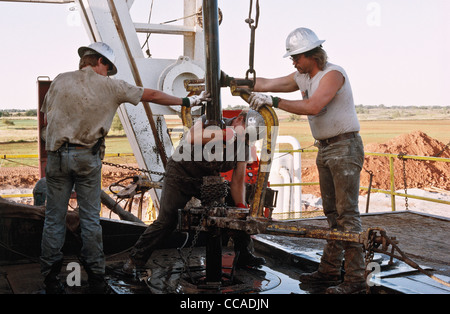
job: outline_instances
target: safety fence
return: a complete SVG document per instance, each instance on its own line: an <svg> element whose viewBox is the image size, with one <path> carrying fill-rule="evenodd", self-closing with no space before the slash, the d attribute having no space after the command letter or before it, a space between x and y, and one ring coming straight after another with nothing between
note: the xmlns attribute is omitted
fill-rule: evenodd
<svg viewBox="0 0 450 314"><path fill-rule="evenodd" d="M388 190L379 189L368 187L360 187L361 190L365 190L370 193L375 192L389 194L391 199L391 207L392 211L396 210L395 196L407 198L417 199L425 201L445 204L450 205L450 201L404 193L397 192L394 183L394 159L400 159L407 160L407 159L423 161L444 162L450 162L450 158L433 157L419 156L400 154L365 152L365 155L374 156L378 156L388 158L389 162L390 184L390 189ZM12 154L8 155L0 155L0 160L10 161L14 159L37 159L39 155L35 154L22 155L16 154ZM316 149L282 149L275 151L281 153L317 153ZM299 183L271 184L271 187L294 186L304 186L319 185L319 182L301 182ZM0 196L4 198L33 197L33 194L6 194ZM134 155L131 153L109 153L104 156L107 157L129 157Z"/></svg>
<svg viewBox="0 0 450 314"><path fill-rule="evenodd" d="M11 162L25 166L31 167L38 168L37 166L32 166L19 162L14 161L14 160L23 159L38 159L40 155L36 154L1 154L0 156L0 160ZM33 194L0 194L1 198L14 198L29 197L33 197ZM118 157L131 157L135 155L132 153L108 153L104 156L109 158Z"/></svg>
<svg viewBox="0 0 450 314"><path fill-rule="evenodd" d="M389 162L389 167L390 189L388 190L379 189L361 186L359 190L364 190L370 193L375 192L389 194L391 199L391 207L392 211L396 211L396 205L395 196L409 198L450 205L450 201L404 193L397 192L395 187L394 164L394 160L397 159L407 160L407 159L423 161L444 162L450 162L450 158L449 158L418 156L402 154L379 153L373 152L365 152L365 156L378 156L388 158ZM275 151L281 153L317 153L317 149L282 149ZM304 186L319 185L319 182L303 182L299 183L277 184L271 184L270 187L295 186ZM368 212L367 208L365 212Z"/></svg>

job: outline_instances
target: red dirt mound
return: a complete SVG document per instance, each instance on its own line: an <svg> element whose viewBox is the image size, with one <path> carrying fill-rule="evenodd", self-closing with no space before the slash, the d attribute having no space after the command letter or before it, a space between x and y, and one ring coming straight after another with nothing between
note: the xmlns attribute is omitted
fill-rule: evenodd
<svg viewBox="0 0 450 314"><path fill-rule="evenodd" d="M438 161L430 161L394 158L394 169L395 185L396 189L403 189L404 185L403 162L405 166L406 182L408 188L438 187L446 190L450 190L450 163ZM432 138L420 131L416 131L409 134L404 134L393 139L383 144L369 144L365 146L365 151L369 152L388 153L397 155L402 153L407 155L433 157L450 158L450 148L446 147L443 143ZM364 169L361 174L361 185L368 186L369 182L369 175L366 171L372 171L374 175L373 177L372 186L376 188L389 189L390 178L389 177L389 161L387 157L371 156L365 156L365 162Z"/></svg>
<svg viewBox="0 0 450 314"><path fill-rule="evenodd" d="M403 134L383 144L369 144L365 146L365 152L386 153L398 155L402 153L407 155L433 157L450 158L450 148L443 143L432 138L420 131L416 131L409 134ZM438 161L420 161L409 159L405 159L405 168L407 188L426 188L435 187L450 191L450 163ZM369 187L370 170L373 174L372 183L372 188L390 190L389 158L382 156L374 156L366 155L363 169L361 173L361 186ZM394 160L394 168L395 190L404 189L403 160L396 158ZM312 165L302 170L302 182L318 182L318 176L316 166ZM303 189L304 193L311 193L319 196L317 187L314 191L312 188L304 187Z"/></svg>

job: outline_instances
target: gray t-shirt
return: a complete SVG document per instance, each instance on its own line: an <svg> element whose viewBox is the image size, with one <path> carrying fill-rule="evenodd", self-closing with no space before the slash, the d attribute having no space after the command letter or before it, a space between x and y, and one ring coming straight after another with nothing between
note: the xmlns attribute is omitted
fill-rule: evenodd
<svg viewBox="0 0 450 314"><path fill-rule="evenodd" d="M65 142L91 147L96 144L99 138L106 136L110 128L116 111L119 105L126 102L136 105L141 101L144 89L130 84L122 80L114 79L98 74L89 66L80 70L59 74L52 83L42 105L41 111L46 114L48 124L46 130L46 151L55 151Z"/></svg>
<svg viewBox="0 0 450 314"><path fill-rule="evenodd" d="M300 90L311 97L319 86L320 82L324 75L331 71L339 71L344 77L345 81L343 85L338 91L333 99L316 115L309 115L308 118L312 134L315 139L321 140L336 136L343 133L359 131L360 125L357 117L350 83L347 75L343 68L333 64L327 63L323 71L318 72L311 80L308 74L301 74L297 71L294 77Z"/></svg>

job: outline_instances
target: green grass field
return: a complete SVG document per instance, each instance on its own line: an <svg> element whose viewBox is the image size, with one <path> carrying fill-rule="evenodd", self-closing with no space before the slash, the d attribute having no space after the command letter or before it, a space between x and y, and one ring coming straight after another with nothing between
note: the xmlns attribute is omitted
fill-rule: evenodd
<svg viewBox="0 0 450 314"><path fill-rule="evenodd" d="M361 126L361 135L365 145L371 143L383 143L402 134L409 133L419 130L447 145L450 140L450 119L423 119L423 115L421 119L360 120ZM0 161L0 167L15 167L22 163L28 165L37 166L38 163L36 159L10 159L14 161L5 160L2 156L7 155L21 155L38 154L38 145L37 141L38 135L36 118L16 118L10 117L0 119ZM280 124L279 135L290 135L296 138L299 142L302 148L307 148L312 146L314 142L307 120L303 117L299 119L289 119L290 115L286 113L278 113ZM125 136L111 136L106 139L107 153L133 153L130 144ZM135 163L134 157L113 158L109 157L107 160L111 162L124 163ZM281 146L281 150L291 148ZM9 119L9 123L4 122Z"/></svg>
<svg viewBox="0 0 450 314"><path fill-rule="evenodd" d="M361 128L360 134L365 145L371 143L383 143L402 134L409 133L419 130L436 139L446 144L450 141L450 120L360 120ZM290 135L295 137L300 143L302 148L306 148L314 143L308 123L305 119L300 121L280 122L280 135Z"/></svg>

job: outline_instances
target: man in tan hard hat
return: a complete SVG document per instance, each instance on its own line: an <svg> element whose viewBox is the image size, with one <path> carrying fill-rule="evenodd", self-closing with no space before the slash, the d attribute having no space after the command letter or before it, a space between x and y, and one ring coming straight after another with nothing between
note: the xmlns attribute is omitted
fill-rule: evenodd
<svg viewBox="0 0 450 314"><path fill-rule="evenodd" d="M46 148L48 155L46 170L47 196L46 213L42 238L41 255L41 268L47 293L64 293L64 287L58 277L63 261L62 249L65 237L65 222L69 199L73 188L77 195L79 210L82 243L81 259L87 273L90 291L96 293L103 293L107 287L104 281L105 266L102 241L102 229L99 222L102 160L104 148L104 138L108 132L117 109L123 102L137 105L142 101L152 102L162 105L172 105L195 106L201 104L204 96L195 96L183 98L175 97L156 90L134 86L124 81L107 77L117 73L113 50L105 43L97 42L85 47L80 47L78 51L80 57L79 70L60 74L53 81L46 96L41 110L44 114L47 122L46 133Z"/></svg>
<svg viewBox="0 0 450 314"><path fill-rule="evenodd" d="M322 46L323 40L319 40L315 33L307 28L297 28L289 34L286 41L286 53L283 57L290 57L296 70L289 75L277 78L255 78L254 93L250 97L250 105L254 110L265 104L294 114L307 115L313 136L319 149L316 161L319 173L320 188L324 209L330 228L346 231L362 232L358 203L360 174L364 160L363 144L359 134L360 126L356 113L349 79L345 71L339 66L327 62L327 55ZM302 283L317 283L329 286L326 293L354 293L365 289L363 246L356 243L328 240L317 272L300 276ZM258 92L294 92L300 90L302 94L302 100L288 100L263 94ZM345 272L344 281L340 284L341 265L345 257Z"/></svg>

